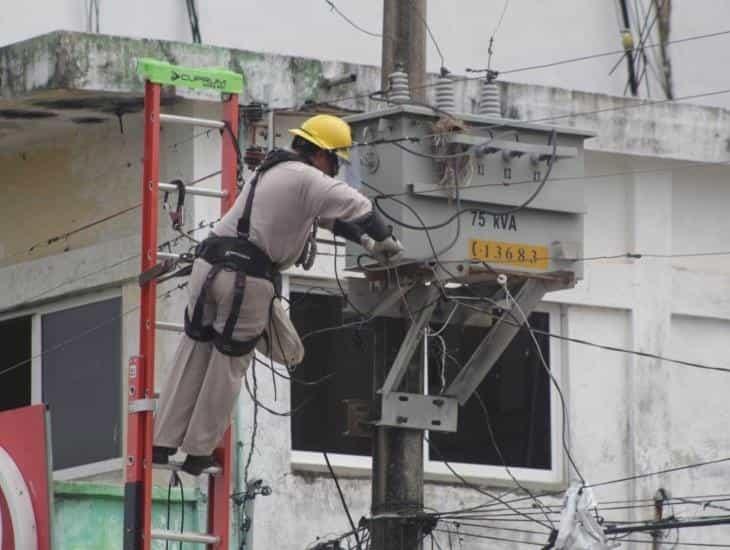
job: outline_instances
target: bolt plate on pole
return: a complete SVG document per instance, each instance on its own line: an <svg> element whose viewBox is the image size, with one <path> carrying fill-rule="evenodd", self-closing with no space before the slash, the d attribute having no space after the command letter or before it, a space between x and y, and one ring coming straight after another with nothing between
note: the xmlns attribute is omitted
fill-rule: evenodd
<svg viewBox="0 0 730 550"><path fill-rule="evenodd" d="M376 424L384 426L423 430L453 432L457 431L458 409L458 401L453 398L441 396L434 396L395 392L382 395L381 419Z"/></svg>

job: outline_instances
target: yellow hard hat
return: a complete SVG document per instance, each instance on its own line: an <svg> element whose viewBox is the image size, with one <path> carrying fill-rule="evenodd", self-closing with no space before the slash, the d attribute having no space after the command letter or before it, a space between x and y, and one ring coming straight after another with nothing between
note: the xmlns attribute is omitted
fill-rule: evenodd
<svg viewBox="0 0 730 550"><path fill-rule="evenodd" d="M300 137L322 149L332 151L345 160L349 160L349 149L352 145L351 130L349 124L336 116L324 114L320 114L307 119L300 128L290 129L290 133Z"/></svg>

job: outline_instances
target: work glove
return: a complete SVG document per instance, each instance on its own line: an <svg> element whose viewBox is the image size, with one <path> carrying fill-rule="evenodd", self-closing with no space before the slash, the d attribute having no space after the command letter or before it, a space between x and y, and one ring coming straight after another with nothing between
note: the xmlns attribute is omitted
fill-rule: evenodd
<svg viewBox="0 0 730 550"><path fill-rule="evenodd" d="M376 241L365 233L360 240L361 244L375 260L382 264L396 263L401 260L404 249L400 242L392 235L387 237L381 241Z"/></svg>

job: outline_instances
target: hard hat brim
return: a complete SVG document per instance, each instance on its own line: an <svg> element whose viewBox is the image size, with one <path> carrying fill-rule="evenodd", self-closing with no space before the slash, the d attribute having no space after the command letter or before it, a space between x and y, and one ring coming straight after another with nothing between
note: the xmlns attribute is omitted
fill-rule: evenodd
<svg viewBox="0 0 730 550"><path fill-rule="evenodd" d="M289 133L302 138L311 143L324 150L331 151L329 147L316 137L298 128L292 128L294 129L289 129ZM349 162L349 150L345 149L338 149L334 150L335 154L344 160Z"/></svg>

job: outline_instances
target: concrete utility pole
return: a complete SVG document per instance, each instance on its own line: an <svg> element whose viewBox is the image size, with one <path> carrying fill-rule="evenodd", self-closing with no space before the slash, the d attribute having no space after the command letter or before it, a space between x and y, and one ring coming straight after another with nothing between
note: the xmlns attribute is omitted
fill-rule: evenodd
<svg viewBox="0 0 730 550"><path fill-rule="evenodd" d="M423 507L423 434L420 430L380 427L375 428L373 439L372 488L371 514L374 519L371 526L372 546L373 550L417 550L422 548L422 532L420 523L397 517L399 514L420 512ZM382 51L382 89L388 88L388 75L398 67L408 73L412 99L425 101L426 24L426 0L384 0L384 9ZM419 350L414 355L399 391L422 394L424 386L423 355ZM385 365L385 370L374 373L374 390L381 388L391 365ZM380 396L376 394L374 400L376 410L380 411Z"/></svg>
<svg viewBox="0 0 730 550"><path fill-rule="evenodd" d="M382 72L381 81L382 89L388 89L388 77L398 66L408 73L412 99L425 102L426 92L424 86L426 79L426 45L427 31L426 27L427 5L426 0L384 0L382 43Z"/></svg>
<svg viewBox="0 0 730 550"><path fill-rule="evenodd" d="M405 515L421 511L423 507L423 432L419 430L383 427L376 427L373 439L372 494L371 514L373 519L371 526L372 546L373 550L416 550L421 548L422 531L419 522L398 518L398 514ZM419 346L404 378L400 391L411 393L423 393L423 355ZM375 388L381 387L387 375L387 367L384 372L375 372ZM380 410L380 399L375 398L376 410Z"/></svg>

